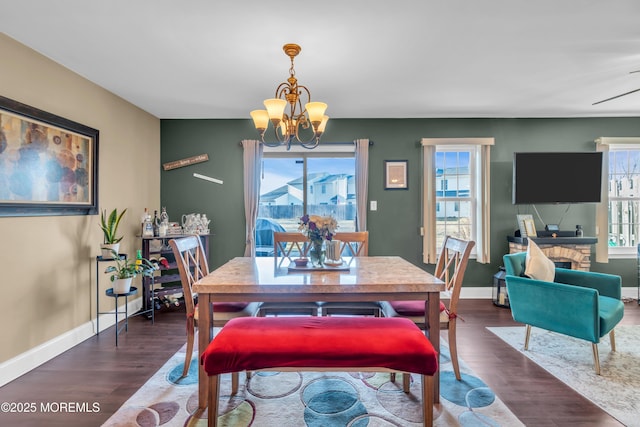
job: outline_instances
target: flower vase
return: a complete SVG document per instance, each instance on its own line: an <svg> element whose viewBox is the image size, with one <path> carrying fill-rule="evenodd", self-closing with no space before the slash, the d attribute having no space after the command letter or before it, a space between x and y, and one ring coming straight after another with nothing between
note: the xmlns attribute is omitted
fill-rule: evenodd
<svg viewBox="0 0 640 427"><path fill-rule="evenodd" d="M324 244L324 240L320 241L312 241L312 246L309 252L309 256L312 266L316 268L323 267L324 265L325 255Z"/></svg>

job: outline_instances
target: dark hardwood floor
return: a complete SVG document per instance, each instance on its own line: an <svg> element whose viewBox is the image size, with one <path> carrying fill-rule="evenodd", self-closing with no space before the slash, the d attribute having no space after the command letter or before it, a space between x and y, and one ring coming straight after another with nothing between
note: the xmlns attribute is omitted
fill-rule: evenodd
<svg viewBox="0 0 640 427"><path fill-rule="evenodd" d="M113 413L185 343L184 313L179 307L157 312L155 325L141 317L130 318L129 331L119 337L119 346L115 348L114 327L95 336L8 384L0 388L0 402L12 402L17 405L35 403L36 411L32 413L14 413L0 412L0 426L99 426ZM458 325L458 345L460 356L496 393L521 421L528 426L620 426L620 423L510 347L484 327L515 325L508 309L496 307L488 300L461 300L459 312L464 320ZM635 300L625 304L624 324L640 324L640 308ZM82 410L78 412L53 411L66 402L85 403L92 411L94 403L99 406L95 412ZM42 413L40 403L50 404L50 412ZM584 350L590 352L590 346L586 345Z"/></svg>

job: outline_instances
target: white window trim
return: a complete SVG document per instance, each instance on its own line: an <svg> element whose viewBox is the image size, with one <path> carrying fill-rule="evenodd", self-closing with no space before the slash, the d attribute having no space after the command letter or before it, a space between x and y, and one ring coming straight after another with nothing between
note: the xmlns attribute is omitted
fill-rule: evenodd
<svg viewBox="0 0 640 427"><path fill-rule="evenodd" d="M435 156L436 146L458 146L475 147L476 151L475 178L476 202L476 229L475 233L476 251L476 261L480 263L490 263L490 255L490 147L495 144L495 138L424 138L420 141L423 148L423 201L422 205L423 215L423 262L429 264L435 264L437 260L436 241L435 180Z"/></svg>
<svg viewBox="0 0 640 427"><path fill-rule="evenodd" d="M623 259L636 258L638 250L634 247L609 247L608 242L609 238L608 233L609 222L608 209L609 200L608 193L609 159L610 146L615 146L615 148L640 150L640 137L600 137L595 140L596 146L596 150L603 153L603 169L602 171L601 202L596 205L596 236L598 240L595 253L596 257L596 262L603 263L608 263L609 258L616 259Z"/></svg>

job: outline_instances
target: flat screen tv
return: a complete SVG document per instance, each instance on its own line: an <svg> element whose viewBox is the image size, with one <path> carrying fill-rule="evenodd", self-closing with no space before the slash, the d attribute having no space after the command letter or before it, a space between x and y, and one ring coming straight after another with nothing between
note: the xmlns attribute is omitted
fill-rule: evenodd
<svg viewBox="0 0 640 427"><path fill-rule="evenodd" d="M602 152L515 152L513 166L513 204L548 204L571 203L596 203L601 201Z"/></svg>

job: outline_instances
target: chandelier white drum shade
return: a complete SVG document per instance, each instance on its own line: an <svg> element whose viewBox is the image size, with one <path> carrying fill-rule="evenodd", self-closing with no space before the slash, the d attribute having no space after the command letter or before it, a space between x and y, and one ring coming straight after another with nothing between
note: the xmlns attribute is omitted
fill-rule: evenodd
<svg viewBox="0 0 640 427"><path fill-rule="evenodd" d="M295 76L294 59L301 51L301 47L296 44L287 44L282 47L284 51L291 59L290 75L286 82L280 83L275 92L275 98L264 100L265 110L253 110L250 114L264 144L271 147L286 145L288 150L295 141L303 147L310 149L317 147L329 117L324 114L328 104L321 102L311 102L311 94L307 87L299 85ZM273 125L276 141L272 142L265 141L264 135L270 121ZM303 108L302 104L303 98L307 101Z"/></svg>

